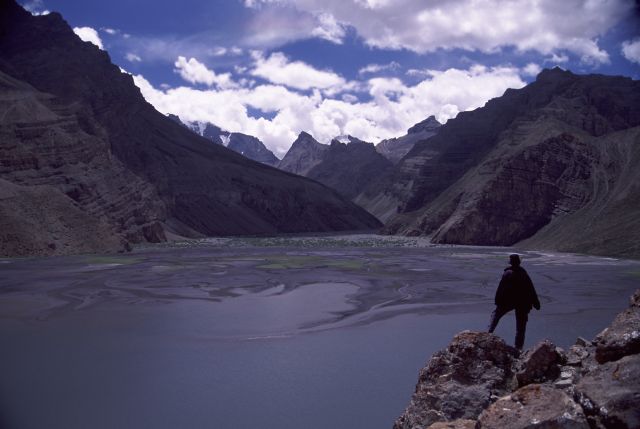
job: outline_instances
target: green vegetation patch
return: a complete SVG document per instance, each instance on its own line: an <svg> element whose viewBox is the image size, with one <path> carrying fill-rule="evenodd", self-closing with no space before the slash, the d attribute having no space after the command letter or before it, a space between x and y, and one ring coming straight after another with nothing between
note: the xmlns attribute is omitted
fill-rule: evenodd
<svg viewBox="0 0 640 429"><path fill-rule="evenodd" d="M273 258L269 258L267 263L262 265L257 266L257 268L271 270L301 269L306 268L322 268L326 267L335 268L339 268L351 270L358 270L364 268L364 261L356 259L336 259L317 256L286 256L288 257Z"/></svg>

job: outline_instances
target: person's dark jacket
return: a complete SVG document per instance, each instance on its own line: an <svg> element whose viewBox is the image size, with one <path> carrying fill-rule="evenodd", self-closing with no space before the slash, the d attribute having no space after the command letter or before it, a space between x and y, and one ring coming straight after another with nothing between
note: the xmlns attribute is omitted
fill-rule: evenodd
<svg viewBox="0 0 640 429"><path fill-rule="evenodd" d="M505 270L496 292L495 301L496 306L507 308L512 308L530 311L532 306L539 310L540 304L537 294L532 282L525 269L519 266L508 266Z"/></svg>

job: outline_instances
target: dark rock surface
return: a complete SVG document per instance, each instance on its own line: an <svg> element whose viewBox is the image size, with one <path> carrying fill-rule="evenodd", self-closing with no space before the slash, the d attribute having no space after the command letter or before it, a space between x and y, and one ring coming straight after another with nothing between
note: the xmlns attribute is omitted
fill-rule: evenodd
<svg viewBox="0 0 640 429"><path fill-rule="evenodd" d="M179 226L181 230L207 235L255 234L367 229L378 227L379 223L374 217L328 188L310 180L297 177L249 160L219 145L213 145L158 112L144 100L131 77L112 64L107 53L89 43L81 41L58 13L34 17L13 1L6 1L0 10L0 65L3 101L1 156L2 178L23 186L53 185L91 216L105 220L121 235L132 242L164 240L163 226L170 224Z"/></svg>
<svg viewBox="0 0 640 429"><path fill-rule="evenodd" d="M418 384L408 407L395 423L394 428L421 429L438 422L455 425L470 424L457 419L477 420L475 428L640 428L640 351L635 348L621 345L618 339L625 338L625 332L633 331L633 325L626 328L623 324L637 316L640 311L640 289L632 297L630 307L616 317L613 323L592 342L579 338L566 354L548 340L544 340L518 358L514 349L492 334L466 331L457 335L447 348L435 354L420 372ZM616 356L614 361L595 360L597 356ZM611 332L610 341L602 341L606 332Z"/></svg>
<svg viewBox="0 0 640 429"><path fill-rule="evenodd" d="M406 135L400 137L388 139L382 141L376 145L376 150L396 165L413 147L417 142L428 139L437 133L442 124L439 123L434 116L431 116L409 128Z"/></svg>
<svg viewBox="0 0 640 429"><path fill-rule="evenodd" d="M582 377L575 388L579 400L594 426L610 428L640 428L640 355L634 354L622 358L614 362L608 362L597 367Z"/></svg>
<svg viewBox="0 0 640 429"><path fill-rule="evenodd" d="M322 144L317 141L309 134L305 132L301 132L286 154L277 166L281 170L304 176L315 166L320 163L323 157L324 153L329 147Z"/></svg>
<svg viewBox="0 0 640 429"><path fill-rule="evenodd" d="M640 82L628 78L598 75L578 75L557 69L543 71L533 83L519 90L507 90L503 96L489 101L484 107L460 114L441 127L437 135L416 144L384 181L366 190L357 202L385 222L387 232L411 235L431 235L437 243L510 245L528 239L527 246L598 254L640 256L640 174L634 166L640 161ZM591 234L581 234L587 227Z"/></svg>
<svg viewBox="0 0 640 429"><path fill-rule="evenodd" d="M563 358L557 350L555 345L548 340L544 340L535 346L532 350L527 352L521 359L521 367L516 374L519 386L523 386L534 383L538 383L550 380L555 380L560 374L560 368Z"/></svg>
<svg viewBox="0 0 640 429"><path fill-rule="evenodd" d="M594 341L596 346L595 358L600 363L617 360L627 355L640 353L640 290L631 299L631 303L629 308L618 315L610 326L597 335Z"/></svg>
<svg viewBox="0 0 640 429"><path fill-rule="evenodd" d="M482 412L478 419L478 429L501 429L505 428L516 429L542 428L567 429L588 429L589 425L582 409L571 397L559 390L545 385L533 384L521 388L512 394L500 399Z"/></svg>

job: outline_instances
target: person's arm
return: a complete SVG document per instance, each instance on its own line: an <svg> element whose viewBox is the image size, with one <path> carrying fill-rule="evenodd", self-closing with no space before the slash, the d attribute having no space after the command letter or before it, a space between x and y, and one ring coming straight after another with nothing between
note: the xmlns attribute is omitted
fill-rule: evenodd
<svg viewBox="0 0 640 429"><path fill-rule="evenodd" d="M527 277L530 291L531 301L531 302L533 306L536 310L540 310L541 306L537 293L533 284L530 278L527 273Z"/></svg>

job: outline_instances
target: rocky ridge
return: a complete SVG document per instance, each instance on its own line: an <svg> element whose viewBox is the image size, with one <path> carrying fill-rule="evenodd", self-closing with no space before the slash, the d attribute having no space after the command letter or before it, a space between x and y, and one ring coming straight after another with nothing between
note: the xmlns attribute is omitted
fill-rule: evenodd
<svg viewBox="0 0 640 429"><path fill-rule="evenodd" d="M202 136L215 143L226 147L250 159L267 165L276 166L280 160L257 138L253 136L241 133L224 131L219 127L210 123L185 123L176 115L170 114L166 116L175 122L184 126L197 134Z"/></svg>
<svg viewBox="0 0 640 429"><path fill-rule="evenodd" d="M412 149L417 142L427 139L437 134L438 130L443 125L438 122L434 116L429 116L428 118L414 125L407 130L407 134L400 137L383 140L376 145L376 150L392 162L396 164Z"/></svg>
<svg viewBox="0 0 640 429"><path fill-rule="evenodd" d="M436 353L420 372L416 389L407 408L394 424L394 429L487 428L504 428L519 429L539 427L564 429L613 428L640 428L640 289L631 298L629 308L617 316L611 325L590 341L580 338L566 351L546 339L521 355L497 336L488 333L465 331L455 336L448 347Z"/></svg>
<svg viewBox="0 0 640 429"><path fill-rule="evenodd" d="M299 135L277 166L281 170L300 175L306 176L311 169L321 162L325 151L327 150L328 146L320 143L309 134L303 131Z"/></svg>

